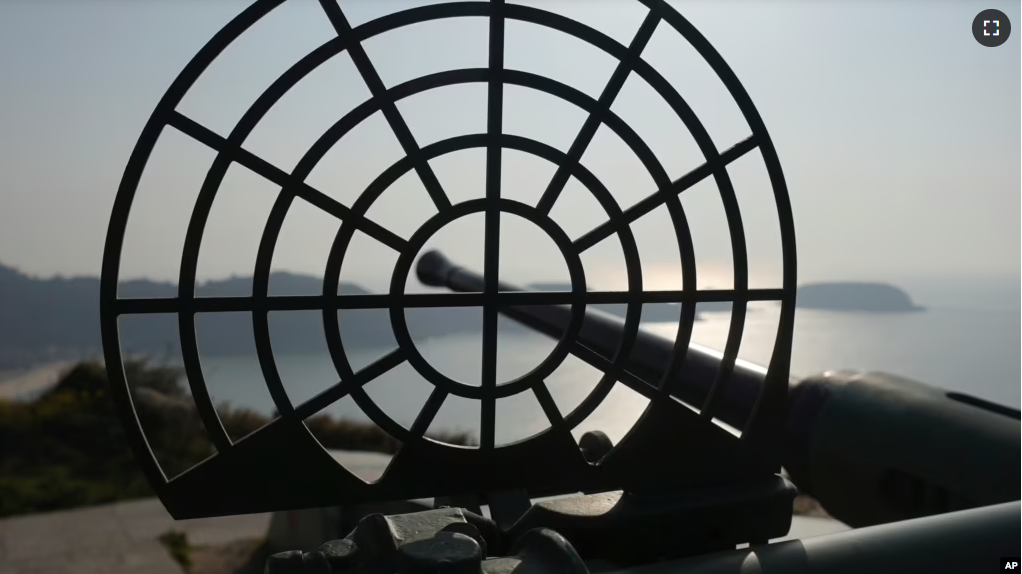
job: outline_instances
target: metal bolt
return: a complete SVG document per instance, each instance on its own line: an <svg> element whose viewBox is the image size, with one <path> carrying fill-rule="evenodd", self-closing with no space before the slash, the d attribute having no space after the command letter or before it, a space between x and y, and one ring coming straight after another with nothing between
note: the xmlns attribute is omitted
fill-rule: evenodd
<svg viewBox="0 0 1022 574"><path fill-rule="evenodd" d="M325 556L334 574L338 574L354 565L359 547L352 541L347 539L339 539L331 541L325 543L319 547L318 551Z"/></svg>

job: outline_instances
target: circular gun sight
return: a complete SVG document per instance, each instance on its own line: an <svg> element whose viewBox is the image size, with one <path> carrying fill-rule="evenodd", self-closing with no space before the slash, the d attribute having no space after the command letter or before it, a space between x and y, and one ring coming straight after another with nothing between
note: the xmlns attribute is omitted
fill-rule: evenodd
<svg viewBox="0 0 1022 574"><path fill-rule="evenodd" d="M283 0L256 0L196 54L155 109L134 150L114 201L104 254L100 309L102 338L111 389L130 444L152 488L176 519L264 512L492 492L510 484L534 497L590 491L681 489L677 475L663 472L663 460L686 460L686 484L745 483L757 476L773 482L773 460L747 455L748 446L774 442L784 402L771 399L752 410L733 409L749 429L740 441L712 425L739 384L734 365L743 329L731 327L721 356L686 350L699 303L726 300L733 303L733 323L743 322L747 300L780 300L782 309L770 368L781 369L764 384L764 397L785 397L794 311L794 235L792 217L776 151L755 108L727 65L705 39L668 2L633 0L646 19L627 46L567 17L530 6L498 2L431 2L363 23L309 53L276 80L247 111L231 138L246 139L280 98L328 60L386 32L428 21L486 17L499 56L505 24L514 22L543 27L598 48L654 89L706 154L700 170L672 182L657 161L642 161L660 191L627 211L596 176L573 159L574 149L586 149L596 131L582 130L567 151L501 130L509 119L498 114L484 133L464 134L421 146L410 133L401 146L411 154L394 162L346 206L305 182L301 197L344 219L329 251L320 295L269 295L274 249L287 215L283 210L266 220L259 243L251 297L201 297L202 314L251 312L255 349L265 385L279 417L258 432L236 441L224 428L203 374L196 332L194 278L210 208L224 181L226 167L210 170L195 203L183 249L178 297L123 300L117 296L128 216L146 164L169 125L215 150L224 144L209 129L176 110L208 65ZM706 172L718 183L728 224L742 222L724 168L754 150L761 155L773 189L780 225L785 283L779 290L649 292L641 289L643 270L633 230L645 213L667 207L681 261L695 261L693 242L678 195ZM120 317L156 313L176 314L183 366L201 423L218 453L171 482L148 446L124 375ZM500 241L489 241L497 256L474 270L423 246L446 224L475 213L510 214L535 224L554 242L567 266L571 290L547 291L534 284L528 291L483 275L498 266ZM477 83L530 89L563 100L590 115L587 125L607 127L642 159L647 146L621 117L605 109L605 103L553 79L503 67L503 57L495 57L485 75L476 69L442 70L387 89L339 119L303 154L290 178L304 182L332 147L386 104L445 86ZM673 86L639 54L656 31L671 28L698 52L728 90L753 133L720 153ZM558 168L536 205L501 196L492 184L483 196L453 203L429 165L433 160L465 149L512 149ZM310 415L349 397L373 424L401 445L381 480L370 484L328 455L304 425ZM329 357L340 380L303 402L288 394L277 369L269 320L278 310L320 312ZM439 372L415 346L411 326L459 331L473 308L483 313L479 383L463 383ZM438 210L406 239L366 217L384 194L409 172L416 171ZM394 250L398 256L387 293L341 294L337 288L356 231ZM498 314L558 341L539 366L514 380L498 383ZM573 434L621 385L651 400L650 405L617 446L608 440L576 439ZM394 420L362 387L403 365L434 388L411 425ZM606 221L573 240L549 215L569 180L573 176L604 209ZM582 253L611 238L620 245L628 291L588 290ZM497 445L497 411L527 393L535 396L548 425L528 439ZM450 413L444 402L455 397L477 403L479 448L465 448L424 437ZM546 383L571 354L593 367L600 378L573 408L556 402ZM347 351L370 342L349 312L372 309L390 328L398 348L356 371ZM644 304L684 303L672 308L678 323L676 342L652 336L639 329ZM730 232L736 279L746 269L744 232L740 226ZM326 17L339 29L350 28L339 2L323 0ZM243 153L238 162L257 173L267 174L266 159ZM452 293L405 293L413 269L422 285ZM627 308L623 322L596 312L603 304ZM501 164L489 162L485 182L501 182ZM684 265L682 283L695 285L694 266ZM790 513L790 499L778 505L779 526ZM286 477L262 468L267 461L290 470ZM277 206L287 207L292 192L279 194ZM489 89L487 98L499 104L500 89ZM681 403L705 405L697 415Z"/></svg>
<svg viewBox="0 0 1022 574"><path fill-rule="evenodd" d="M456 266L440 252L436 250L432 250L422 255L419 260L416 266L416 273L419 281L425 285L432 287L447 287L451 273L456 270Z"/></svg>

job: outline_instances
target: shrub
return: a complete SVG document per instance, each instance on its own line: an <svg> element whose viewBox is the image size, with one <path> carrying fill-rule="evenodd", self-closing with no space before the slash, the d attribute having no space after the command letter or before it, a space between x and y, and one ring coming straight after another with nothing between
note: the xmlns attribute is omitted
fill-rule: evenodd
<svg viewBox="0 0 1022 574"><path fill-rule="evenodd" d="M191 555L192 547L188 540L186 532L174 530L170 530L161 535L158 539L168 552L173 559L187 571L192 565Z"/></svg>
<svg viewBox="0 0 1022 574"><path fill-rule="evenodd" d="M69 508L153 495L129 448L110 393L104 366L87 361L72 368L61 377L57 385L30 404L0 400L0 516ZM179 369L133 360L125 364L125 372L146 437L165 474L173 477L205 459L214 452L185 389ZM317 414L305 422L325 448L395 453L399 443L374 425ZM226 431L236 440L269 423L269 416L223 404L217 407ZM433 438L454 444L472 444L472 437L461 432Z"/></svg>

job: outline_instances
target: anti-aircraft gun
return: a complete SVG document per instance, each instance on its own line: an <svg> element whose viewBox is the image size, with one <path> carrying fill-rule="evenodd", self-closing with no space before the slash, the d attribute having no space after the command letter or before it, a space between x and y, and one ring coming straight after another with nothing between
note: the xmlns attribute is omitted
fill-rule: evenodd
<svg viewBox="0 0 1022 574"><path fill-rule="evenodd" d="M556 13L497 0L424 5L351 26L335 0L319 2L338 35L289 68L252 104L229 135L221 136L176 109L194 82L225 48L284 0L258 0L213 37L186 67L160 101L130 157L113 209L102 267L101 316L106 364L125 430L143 472L166 508L177 519L432 498L438 508L402 515L369 514L343 539L326 541L318 551L277 554L267 560L267 572L458 573L715 572L827 572L982 571L1019 552L1019 413L1010 409L879 375L829 375L789 384L796 277L794 224L780 163L768 132L745 90L715 49L677 12L661 0L640 0L648 14L629 45ZM125 227L140 177L160 135L169 126L216 150L187 228L176 299L119 299L117 290ZM117 321L122 315L176 312L188 386L217 455L168 481L145 440L125 378ZM214 196L235 161L282 188L261 234L251 297L197 297L194 289L199 248ZM333 56L347 51L373 96L329 127L289 174L243 148L246 137L289 89ZM218 417L200 367L194 327L197 312L249 312L263 376L279 417L242 440L231 440ZM486 18L489 25L489 66L440 72L385 87L361 43L399 27L447 18ZM670 27L688 41L721 79L748 123L752 135L721 152L674 87L640 56L657 27ZM544 26L587 42L620 61L599 99L554 80L503 66L504 30L507 20ZM268 280L276 239L296 197L342 220L330 251L319 296L269 296ZM329 149L363 120L380 111L407 154L376 178L352 205L343 205L305 181ZM783 283L779 289L751 289L743 224L726 166L754 149L760 152L770 181L781 233ZM484 310L482 385L465 385L438 372L414 346L403 311L414 308L475 306ZM267 314L286 310L319 310L339 382L297 406L285 391L272 354ZM379 481L365 482L329 456L302 422L343 397L352 397L364 414L403 445ZM648 146L610 107L629 74L636 74L661 95L689 130L706 162L673 181ZM500 214L516 214L542 229L565 257L572 284L570 292L526 292L498 282ZM419 147L395 103L431 88L481 82L488 90L488 130ZM693 243L679 194L707 178L717 184L727 218L734 264L733 290L696 290ZM591 114L567 153L503 130L502 93L509 84L564 98ZM657 186L646 198L625 210L579 159L601 124L616 133L639 157ZM681 260L681 291L645 291L632 225L661 205L670 215ZM390 185L412 170L420 177L439 211L406 240L371 220L366 213ZM500 385L496 379L496 323L500 312L559 340L550 355L528 374ZM357 230L399 253L388 294L338 295L341 266ZM337 317L339 309L388 309L398 348L356 373L347 357ZM363 389L374 379L406 361L434 388L414 423L403 427L380 409ZM452 205L428 163L446 153L473 148L487 149L486 197ZM482 275L457 267L436 253L418 256L438 230L463 216L486 215ZM650 400L641 418L617 445L596 431L575 440L572 431L601 404L615 385L626 385ZM500 188L500 150L515 149L552 162L558 171L535 206L510 199ZM569 176L584 184L606 211L609 221L572 241L548 216ZM497 447L494 442L495 403L518 393L533 393L549 422L548 430L522 442ZM443 402L452 395L480 401L481 443L474 449L443 444L424 435ZM772 359L763 369L735 361L750 301L778 301L780 318ZM815 495L837 519L861 528L835 535L769 545L790 530L795 485ZM558 409L544 381L570 353L605 373L592 392L569 413ZM587 291L580 254L615 234L625 257L627 291ZM697 302L732 302L731 331L721 353L690 346ZM680 303L678 334L673 342L639 330L642 304ZM419 279L450 293L404 293L416 259ZM623 322L585 309L592 304L627 304ZM737 437L713 422L717 419L741 430Z"/></svg>
<svg viewBox="0 0 1022 574"><path fill-rule="evenodd" d="M1018 504L1002 504L1017 498L1015 483L1018 472L1015 453L1019 445L1019 411L988 401L880 373L830 372L790 384L780 450L782 464L802 491L815 494L832 516L851 526L864 527L895 523L894 528L859 530L844 543L869 545L870 532L891 551L883 557L871 556L848 571L874 567L889 568L899 557L910 558L914 544L950 544L954 553L964 556L968 544L956 525L943 533L949 537L940 543L936 529L924 533L927 522L913 519L944 514L943 521L963 519L960 525L985 539L997 539L1001 545L1013 541L1009 520ZM671 395L690 404L705 405L714 391L712 380L726 358L713 351L690 344L683 367L667 382ZM746 428L767 374L762 368L736 362L726 389L722 392L716 417L735 428ZM675 341L640 330L623 370L642 381L662 381L671 364ZM451 262L435 251L424 254L417 265L418 278L425 284L465 292L481 292L485 285L484 278ZM624 324L612 315L588 310L573 340L594 355L611 360L624 334ZM573 316L569 306L502 306L499 312L554 339L564 337ZM589 436L591 455L598 459L614 450L606 436ZM959 510L983 508L990 521L970 523ZM520 292L519 288L502 283L497 286L500 292ZM1000 533L992 515L1004 512ZM741 553L719 558L719 565L735 559ZM778 558L777 566L794 567L795 563Z"/></svg>

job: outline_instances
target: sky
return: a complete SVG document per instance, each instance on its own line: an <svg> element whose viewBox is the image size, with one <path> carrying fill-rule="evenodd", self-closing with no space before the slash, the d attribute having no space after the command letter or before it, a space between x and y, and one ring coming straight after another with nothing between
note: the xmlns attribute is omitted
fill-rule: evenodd
<svg viewBox="0 0 1022 574"><path fill-rule="evenodd" d="M672 3L722 54L750 95L775 143L790 193L797 237L799 281L834 280L1016 282L1020 272L1020 60L1017 30L1001 48L982 47L970 34L978 6L971 1L741 1ZM98 275L110 211L127 158L158 100L185 64L214 33L249 3L244 0L7 0L0 10L0 262L36 276ZM209 67L177 109L224 137L258 95L290 65L335 35L316 1L290 0L246 33ZM128 226L121 277L176 278L183 238L196 194L215 153L170 128L162 136L140 184ZM276 106L245 142L245 148L288 172L326 128L366 98L369 92L345 53L313 72ZM214 204L199 257L199 279L251 274L259 236L279 188L240 166L232 166ZM370 39L364 46L386 86L440 70L487 66L486 21L476 18L421 24ZM677 32L662 22L643 54L691 105L720 151L749 136L749 127L719 79ZM507 26L505 66L556 79L597 98L617 62L577 39L514 21ZM404 155L389 127L377 113L331 150L306 181L349 206L375 176ZM730 166L746 230L752 287L780 286L780 244L776 208L758 150ZM703 163L689 133L652 89L633 74L612 107L651 147L672 179ZM398 105L419 145L485 130L485 86L480 84L449 87L411 97ZM709 180L681 194L695 244L700 287L729 288L733 277L730 245L719 192ZM511 86L505 90L504 132L530 137L566 152L586 113L546 94ZM516 283L566 280L566 267L550 239L530 223L508 214L502 218L501 278ZM338 220L299 200L289 211L274 258L274 269L321 275ZM619 138L603 126L581 160L626 208L655 190L651 177ZM634 226L648 288L680 289L680 268L670 218L659 208ZM639 2L600 0L547 0L542 7L578 19L627 45L646 13ZM414 173L397 181L369 211L370 218L406 238L436 212ZM453 202L484 195L484 150L466 150L430 162ZM509 150L503 154L503 195L533 204L553 174L553 165ZM356 235L341 278L384 289L397 254L368 237ZM550 215L572 239L604 221L607 215L577 181L570 182ZM482 267L482 215L459 220L439 232L429 244L469 267ZM621 249L612 237L588 251L583 259L589 283L608 288L624 287ZM352 26L415 4L396 0L340 0ZM1017 25L1022 26L1018 3L990 2Z"/></svg>

